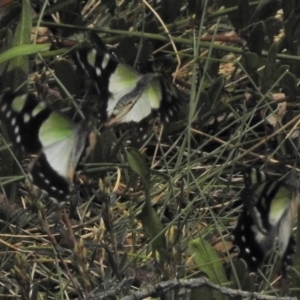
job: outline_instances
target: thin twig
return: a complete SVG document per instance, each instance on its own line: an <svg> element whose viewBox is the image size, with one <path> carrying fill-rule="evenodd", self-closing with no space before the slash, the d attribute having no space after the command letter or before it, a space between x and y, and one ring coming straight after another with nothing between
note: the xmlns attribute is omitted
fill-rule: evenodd
<svg viewBox="0 0 300 300"><path fill-rule="evenodd" d="M151 285L146 289L139 291L135 292L128 296L121 298L121 300L141 300L150 297L161 295L171 290L178 289L178 288L185 289L197 289L203 287L207 287L217 291L224 295L234 298L238 296L245 298L261 300L297 300L297 297L284 297L272 296L258 293L254 292L250 292L232 289L215 284L211 282L205 277L195 279L175 280L177 279L160 282L155 285ZM86 297L85 300L96 300L107 299L107 297L115 297L119 294L121 290L124 285L124 280L116 287L114 287L107 291L96 294L91 295Z"/></svg>

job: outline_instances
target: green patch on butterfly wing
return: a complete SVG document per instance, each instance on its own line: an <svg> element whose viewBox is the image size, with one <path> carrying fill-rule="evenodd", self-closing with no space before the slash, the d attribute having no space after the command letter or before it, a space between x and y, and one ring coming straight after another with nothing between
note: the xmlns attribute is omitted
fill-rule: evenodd
<svg viewBox="0 0 300 300"><path fill-rule="evenodd" d="M265 187L265 183L267 179L266 173L260 170L252 167L248 175L247 174L243 175L248 177L244 177L245 185L246 188L254 188L255 192L254 192L257 197L259 198L262 192Z"/></svg>
<svg viewBox="0 0 300 300"><path fill-rule="evenodd" d="M282 216L278 230L278 243L280 255L283 256L288 246L289 241L292 233L292 227L293 221L292 214L289 212L291 211L286 211L284 215Z"/></svg>
<svg viewBox="0 0 300 300"><path fill-rule="evenodd" d="M160 95L150 86L151 79L150 81L147 77L146 80L143 80L143 83L139 82L138 86L131 92L124 97L120 102L118 106L122 104L117 110L115 108L115 114L119 116L119 122L135 122L137 123L148 117L151 113L153 109L159 109L159 98L156 98ZM123 111L122 116L118 111ZM154 101L153 104L154 107L152 107L151 102ZM155 105L158 103L158 106Z"/></svg>
<svg viewBox="0 0 300 300"><path fill-rule="evenodd" d="M119 91L112 94L113 99L110 99L107 109L108 115L114 115L115 117L110 123L110 125L114 123L139 122L151 114L152 109L158 109L160 106L160 102L162 97L161 90L161 86L156 73L150 73L139 76L129 67L121 65L120 74L125 74L129 71L130 75L134 74L134 76L130 76L125 80L125 84L118 85ZM114 78L111 82L118 81Z"/></svg>
<svg viewBox="0 0 300 300"><path fill-rule="evenodd" d="M20 95L15 97L12 102L11 107L15 112L19 112L23 109L25 102L27 98L27 94L23 94L25 95Z"/></svg>
<svg viewBox="0 0 300 300"><path fill-rule="evenodd" d="M49 146L62 140L73 134L74 130L74 125L70 120L56 112L52 112L48 119L43 123L40 129L39 134L39 138L44 148L45 147L49 147Z"/></svg>
<svg viewBox="0 0 300 300"><path fill-rule="evenodd" d="M250 172L251 183L254 185L255 184L262 183L260 182L265 182L267 178L267 176L265 172L258 169L252 168Z"/></svg>
<svg viewBox="0 0 300 300"><path fill-rule="evenodd" d="M136 81L139 76L139 75L134 69L127 65L120 63L119 63L114 73L112 73L123 81L126 82L131 83L135 81Z"/></svg>
<svg viewBox="0 0 300 300"><path fill-rule="evenodd" d="M52 118L52 122L49 122L45 128L42 129L45 131L42 142L44 148L43 151L51 167L61 176L65 178L71 183L73 179L75 170L86 145L87 131L84 124L80 123L75 126L71 121L57 113L53 113L54 116L51 115L49 119ZM56 128L56 132L48 129L54 124L61 124Z"/></svg>
<svg viewBox="0 0 300 300"><path fill-rule="evenodd" d="M266 180L265 176L262 180L264 181L262 182L261 180L257 180L254 185L255 189L255 191L254 193L258 200L261 197L263 192L266 187ZM268 188L268 192L270 192L274 190L279 183L277 181L273 181Z"/></svg>
<svg viewBox="0 0 300 300"><path fill-rule="evenodd" d="M26 94L22 94L24 95L19 95L15 96L12 102L11 106L12 110L18 113L22 110L28 98L28 95ZM29 120L31 117L35 117L37 115L47 107L47 104L44 102L39 102L32 111L28 118Z"/></svg>
<svg viewBox="0 0 300 300"><path fill-rule="evenodd" d="M112 73L109 79L109 89L110 93L112 93L114 99L117 100L121 99L121 98L132 90L133 90L137 83L139 79L139 75L131 68L130 67L123 64L118 64L118 65L114 73Z"/></svg>
<svg viewBox="0 0 300 300"><path fill-rule="evenodd" d="M94 51L88 51L87 54L87 62L90 64L88 65L95 66L96 64L96 52ZM104 55L103 59L104 61L104 57L105 57Z"/></svg>
<svg viewBox="0 0 300 300"><path fill-rule="evenodd" d="M123 98L117 105L124 105L129 103L133 104L131 109L129 113L124 118L123 122L131 122L129 121L139 122L143 119L147 117L151 114L152 109L158 109L160 106L160 101L162 96L161 93L161 87L159 82L157 79L158 74L154 73L148 73L139 78L133 90L125 96Z"/></svg>
<svg viewBox="0 0 300 300"><path fill-rule="evenodd" d="M134 90L139 79L137 75L134 70L127 66L122 64L119 64L115 72L110 75L109 82L109 86L108 88L110 93L110 97L107 106L107 112L108 116L115 115L120 115L115 122L121 122L120 120L131 108L133 103L136 99L132 97L131 92Z"/></svg>
<svg viewBox="0 0 300 300"><path fill-rule="evenodd" d="M159 81L159 78L154 78L151 83L149 87L146 91L145 94L149 97L150 101L151 108L154 109L159 109L162 97L162 94L161 85Z"/></svg>
<svg viewBox="0 0 300 300"><path fill-rule="evenodd" d="M272 201L270 208L269 220L270 224L274 225L278 224L278 223L283 216L284 214L290 207L293 195L293 193L292 189L285 186L281 186L277 192L275 196ZM281 183L276 183L279 184Z"/></svg>
<svg viewBox="0 0 300 300"><path fill-rule="evenodd" d="M265 187L265 183L261 184L260 184L256 186L255 185L255 190L254 195L258 198L260 197L262 192Z"/></svg>
<svg viewBox="0 0 300 300"><path fill-rule="evenodd" d="M257 181L254 185L255 186L253 186L255 190L254 194L257 198L257 200L261 198L263 192L266 187L266 183L268 182L262 182L261 184L261 181ZM274 181L276 182L271 183L269 187L268 186L268 191L271 191L275 189L278 184L278 182ZM250 187L251 189L251 186Z"/></svg>

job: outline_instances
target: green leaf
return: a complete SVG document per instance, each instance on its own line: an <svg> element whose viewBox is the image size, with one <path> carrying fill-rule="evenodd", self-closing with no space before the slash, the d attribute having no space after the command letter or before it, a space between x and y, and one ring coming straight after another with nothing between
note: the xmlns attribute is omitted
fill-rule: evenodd
<svg viewBox="0 0 300 300"><path fill-rule="evenodd" d="M250 18L249 1L250 0L246 0L244 1L239 1L238 8L238 12L237 17L239 24L239 28L241 29L245 28L248 24Z"/></svg>
<svg viewBox="0 0 300 300"><path fill-rule="evenodd" d="M240 32L245 26L249 24L249 17L253 12L256 6L257 6L254 1L254 3L249 3L249 0L246 1L242 0L222 0L222 4L226 9L228 12L228 16L231 22L234 27L236 32Z"/></svg>
<svg viewBox="0 0 300 300"><path fill-rule="evenodd" d="M141 178L146 190L149 191L150 185L150 171L148 166L147 166L145 161L143 157L137 149L128 147L127 149L126 147L126 154L128 163L132 170L138 174Z"/></svg>
<svg viewBox="0 0 300 300"><path fill-rule="evenodd" d="M200 18L203 12L203 8L205 3L201 0L187 0L187 6L189 14L191 15L195 14L196 15L196 19Z"/></svg>
<svg viewBox="0 0 300 300"><path fill-rule="evenodd" d="M284 77L281 79L280 84L281 87L288 98L288 102L293 102L295 98L296 100L297 94L297 89L298 91L297 84L297 79L295 75L290 72L286 72ZM284 70L282 73L281 71L281 75L284 74ZM284 68L280 68L281 70ZM283 67L285 66L280 66Z"/></svg>
<svg viewBox="0 0 300 300"><path fill-rule="evenodd" d="M23 45L30 44L31 30L32 26L31 19L31 5L29 0L22 0L21 17L19 21L15 31L12 43L12 46L18 46ZM28 77L29 67L29 58L26 56L18 56L11 60L9 63L8 69L9 85L13 90L17 88L26 81ZM27 92L26 86L23 86L23 91Z"/></svg>
<svg viewBox="0 0 300 300"><path fill-rule="evenodd" d="M295 8L295 1L293 0L286 0L281 3L284 15L284 20L286 20L290 15Z"/></svg>
<svg viewBox="0 0 300 300"><path fill-rule="evenodd" d="M29 45L24 45L16 46L4 52L0 55L0 64L8 60L12 59L16 57L29 55L34 54L48 50L49 50L50 46L50 44L37 45L31 44L27 44Z"/></svg>
<svg viewBox="0 0 300 300"><path fill-rule="evenodd" d="M253 23L258 21L265 20L270 17L276 14L276 13L280 8L280 6L279 1L269 0L261 0L259 4L256 8L252 16L251 17L250 23Z"/></svg>
<svg viewBox="0 0 300 300"><path fill-rule="evenodd" d="M221 285L228 282L223 265L220 258L213 247L207 242L203 238L199 238L189 242L188 249L199 269L205 273L209 280L216 284ZM213 292L214 298L220 300L226 299L226 297L216 292ZM202 288L197 291L207 294L207 298L211 298L208 293L210 292ZM203 299L207 299L204 296Z"/></svg>
<svg viewBox="0 0 300 300"><path fill-rule="evenodd" d="M259 57L256 53L250 52L246 52L243 56L241 62L247 72L251 74L252 73L256 71L262 64L262 63Z"/></svg>
<svg viewBox="0 0 300 300"><path fill-rule="evenodd" d="M21 18L16 28L16 30L14 35L13 44L15 46L19 45L28 44L30 43L31 30L32 26L31 19L31 5L29 0L23 0L22 3Z"/></svg>
<svg viewBox="0 0 300 300"><path fill-rule="evenodd" d="M272 17L265 20L265 27L266 33L271 44L274 42L274 37L279 34L280 30L283 28L283 24L281 21L274 17Z"/></svg>
<svg viewBox="0 0 300 300"><path fill-rule="evenodd" d="M141 219L143 227L146 233L152 241L153 252L157 251L159 254L161 259L165 261L167 260L168 256L166 249L166 241L164 233L164 229L159 217L156 212L152 207L150 196L150 172L149 168L146 164L143 157L137 149L133 148L126 148L126 152L127 160L132 170L137 173L140 177L144 185L146 194L146 202L139 217Z"/></svg>
<svg viewBox="0 0 300 300"><path fill-rule="evenodd" d="M284 47L286 47L289 53L293 55L298 55L299 42L298 38L299 34L299 27L300 17L296 7L295 1L289 0L291 1L285 1L281 4L283 4L284 14L285 15L284 28L285 35L284 36L284 43L285 43Z"/></svg>
<svg viewBox="0 0 300 300"><path fill-rule="evenodd" d="M220 103L219 102L219 101L221 98L223 90L224 82L224 78L221 76L214 81L207 92L209 101L212 103L212 109L219 108Z"/></svg>
<svg viewBox="0 0 300 300"><path fill-rule="evenodd" d="M207 93L203 91L203 92L200 93L197 110L199 111L198 116L201 120L201 121L205 121L207 116L209 115L210 117L211 108L213 104L213 101L210 101L210 100Z"/></svg>
<svg viewBox="0 0 300 300"><path fill-rule="evenodd" d="M147 205L147 203L146 202L139 217L141 220L143 227L144 230L151 240L153 252L157 251L159 253L160 257L160 261L166 261L168 260L168 256L166 244L166 240L164 232L164 229L160 219L156 212L152 207L151 205Z"/></svg>
<svg viewBox="0 0 300 300"><path fill-rule="evenodd" d="M189 246L188 244L189 251L193 256L193 258L199 268L204 272L205 272L209 279L213 282L220 285L227 282L227 280L223 266L220 258L213 247L207 242L203 238L200 238L190 241Z"/></svg>
<svg viewBox="0 0 300 300"><path fill-rule="evenodd" d="M276 57L278 50L277 44L275 43L274 42L269 51L267 59L263 76L262 83L261 92L264 94L268 92L274 84L274 75L276 71Z"/></svg>
<svg viewBox="0 0 300 300"><path fill-rule="evenodd" d="M161 14L165 22L172 23L178 18L180 10L183 4L183 0L162 0L161 3Z"/></svg>
<svg viewBox="0 0 300 300"><path fill-rule="evenodd" d="M250 51L256 53L260 55L263 49L265 42L265 35L266 35L264 22L262 21L261 21L257 23L252 27L251 26L251 30L249 33L248 42L248 46Z"/></svg>

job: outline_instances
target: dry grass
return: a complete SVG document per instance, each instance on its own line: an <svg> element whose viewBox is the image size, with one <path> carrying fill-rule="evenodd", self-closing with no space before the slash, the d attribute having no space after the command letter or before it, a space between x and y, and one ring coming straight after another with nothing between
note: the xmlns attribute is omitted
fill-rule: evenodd
<svg viewBox="0 0 300 300"><path fill-rule="evenodd" d="M285 111L278 113L277 100L284 75L279 75L266 86L269 57L242 56L241 38L232 33L233 28L227 17L227 11L222 12L217 5L210 5L196 17L183 6L175 21L158 20L154 14L160 6L149 1L152 11L140 1L126 1L116 9L114 25L109 28L104 5L93 4L93 9L83 8L84 18L90 21L83 26L99 29L105 42L114 47L125 38L135 38L134 42L153 46L154 59L164 61L170 60L171 64L163 67L186 96L187 100L182 118L177 123L167 126L161 135L161 126L155 126L152 135L142 144L136 146L145 157L150 170L150 196L152 205L162 223L168 258L163 260L159 251L153 252L154 239L146 235L141 213L145 200L145 186L128 165L123 142L119 142L119 132L116 128L102 129L95 152L76 181L71 201L62 208L57 207L45 197L41 199L29 184L24 185L24 177L20 178L20 170L15 167L13 176L8 177L7 172L11 167L6 159L13 154L5 152L5 145L1 148L3 170L1 177L2 190L0 216L0 299L92 299L93 294L113 290L119 298L132 292L163 280L199 277L204 271L213 282L233 288L246 288L242 266L236 266L230 235L240 210L239 193L243 186L241 172L245 167L254 166L273 168L284 165L296 169L298 157L297 134L299 115L283 119L296 106L294 102L298 98L297 90L294 99L285 90L279 99L289 101ZM68 94L60 87L67 82L64 76L73 78L73 73L58 70L60 59L48 52L37 60L29 59L41 75L41 66L47 65L47 76L36 77L32 68L29 73L28 89L43 91L43 98L67 98ZM255 291L278 295L278 280L275 263L279 258L273 257L256 280ZM58 44L55 54L63 56L74 67L68 51L85 37L72 18L69 35ZM55 35L66 34L65 28L60 22L67 23L67 13L60 12L48 17L48 21L41 24ZM202 250L210 254L200 253L202 266L194 259L191 243L198 238L206 243ZM179 290L168 296L174 299L197 299L195 294ZM69 100L58 104L63 107L70 107ZM289 136L291 143L287 146L287 141L281 142L284 136ZM81 90L76 99L85 99ZM211 278L210 270L220 272ZM53 22L54 16L57 23L51 26L46 22ZM254 66L248 66L256 60L261 60ZM48 37L48 32L36 40ZM71 90L75 86L74 81L70 83ZM297 136L292 141L291 134ZM125 50L119 46L120 53ZM270 125L271 116L274 125ZM158 32L150 31L152 27ZM53 78L53 68L56 72Z"/></svg>

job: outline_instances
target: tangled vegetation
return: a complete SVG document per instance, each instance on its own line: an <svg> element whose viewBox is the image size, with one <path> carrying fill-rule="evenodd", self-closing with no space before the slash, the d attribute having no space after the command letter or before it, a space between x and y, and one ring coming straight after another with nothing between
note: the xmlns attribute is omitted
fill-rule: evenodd
<svg viewBox="0 0 300 300"><path fill-rule="evenodd" d="M296 235L297 244L294 264L290 272L291 278L280 278L278 251L272 251L256 276L249 276L246 266L238 258L230 236L241 210L240 193L244 186L241 173L247 166L270 170L282 176L290 170L299 174L299 100L300 57L299 3L295 0L277 1L220 0L210 1L193 0L55 1L28 0L18 1L0 1L0 88L36 93L55 108L76 121L82 117L95 119L98 135L97 144L93 153L76 175L72 196L64 206L56 205L32 185L26 174L29 158L10 147L4 129L1 136L0 201L0 299L147 299L221 299L240 298L275 299L289 293L299 298L300 238ZM160 72L175 83L182 96L182 109L176 121L163 125L155 118L144 139L139 138L135 126L105 126L99 123L91 105L98 100L91 88L91 82L76 69L72 53L83 44L90 45L101 39L118 58L141 72Z"/></svg>

